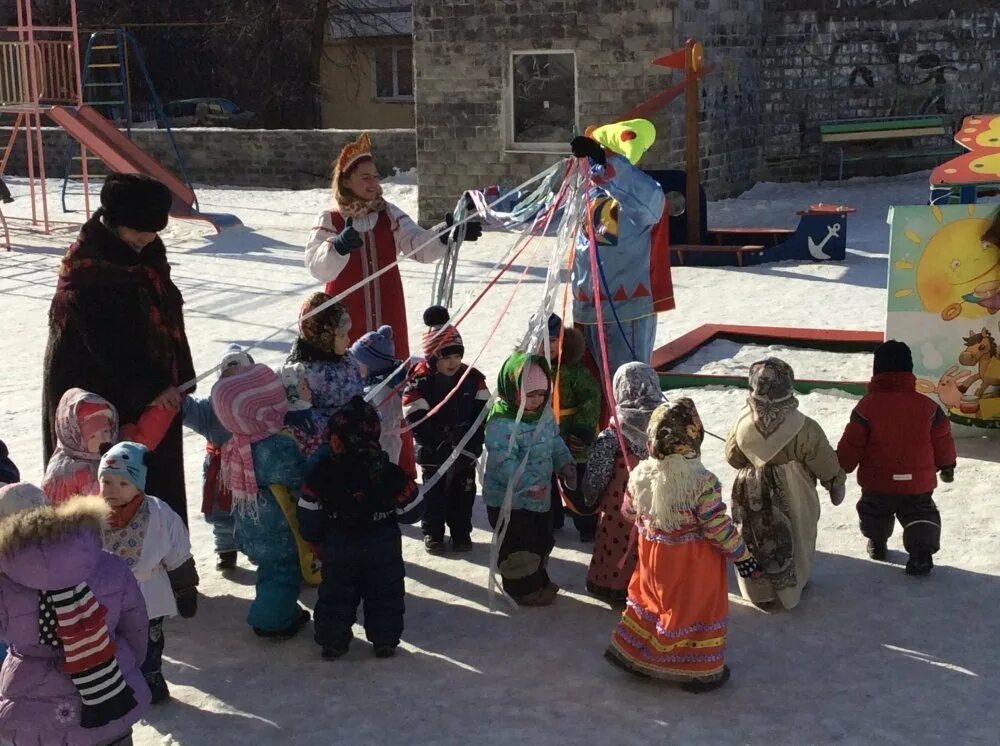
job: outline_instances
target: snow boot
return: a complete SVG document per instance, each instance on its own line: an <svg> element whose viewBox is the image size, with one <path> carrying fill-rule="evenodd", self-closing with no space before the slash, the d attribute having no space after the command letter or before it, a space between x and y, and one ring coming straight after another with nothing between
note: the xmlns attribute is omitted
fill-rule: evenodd
<svg viewBox="0 0 1000 746"><path fill-rule="evenodd" d="M394 656L396 652L397 645L394 644L390 645L378 645L374 646L374 653L375 657L381 659L390 658Z"/></svg>
<svg viewBox="0 0 1000 746"><path fill-rule="evenodd" d="M168 686L161 672L156 672L144 676L151 693L151 704L155 705L167 702L171 697Z"/></svg>
<svg viewBox="0 0 1000 746"><path fill-rule="evenodd" d="M328 661L336 660L344 656L348 651L348 646L336 647L328 646L330 647L323 647L321 654L323 660Z"/></svg>
<svg viewBox="0 0 1000 746"><path fill-rule="evenodd" d="M255 627L253 629L254 633L258 636L266 639L270 639L278 641L292 638L310 621L311 617L310 612L302 607L298 618L287 628L280 630L265 630Z"/></svg>
<svg viewBox="0 0 1000 746"><path fill-rule="evenodd" d="M550 592L548 586L545 587L514 599L519 606L530 607L539 607L551 605L555 598L555 594Z"/></svg>
<svg viewBox="0 0 1000 746"><path fill-rule="evenodd" d="M424 537L424 545L426 553L433 555L441 555L445 553L445 546L443 538L426 535Z"/></svg>
<svg viewBox="0 0 1000 746"><path fill-rule="evenodd" d="M729 681L731 673L728 666L724 666L722 674L720 678L712 681L706 681L697 679L681 684L681 689L687 692L697 694L704 693L715 690L722 687Z"/></svg>
<svg viewBox="0 0 1000 746"><path fill-rule="evenodd" d="M216 571L225 572L235 569L237 564L237 552L235 551L229 551L219 552L217 556Z"/></svg>
<svg viewBox="0 0 1000 746"><path fill-rule="evenodd" d="M473 543L470 536L459 537L451 536L451 551L458 553L467 553L473 551Z"/></svg>
<svg viewBox="0 0 1000 746"><path fill-rule="evenodd" d="M883 562L887 560L887 542L883 541L879 542L869 539L867 545L867 552L870 558L876 561Z"/></svg>
<svg viewBox="0 0 1000 746"><path fill-rule="evenodd" d="M920 577L929 575L933 568L932 553L926 550L915 550L909 557L905 570L906 574Z"/></svg>

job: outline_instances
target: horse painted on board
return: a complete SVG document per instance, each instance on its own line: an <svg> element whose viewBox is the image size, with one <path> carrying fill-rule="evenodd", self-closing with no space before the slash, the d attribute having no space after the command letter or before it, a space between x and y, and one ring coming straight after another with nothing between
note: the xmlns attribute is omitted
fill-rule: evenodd
<svg viewBox="0 0 1000 746"><path fill-rule="evenodd" d="M970 377L966 378L959 387L962 392L968 391L977 381L981 382L978 392L980 398L987 396L1000 396L1000 391L987 391L992 387L1000 387L1000 348L994 336L984 327L981 332L976 333L970 330L969 336L962 339L967 348L959 355L959 362L963 365L977 368L978 372Z"/></svg>

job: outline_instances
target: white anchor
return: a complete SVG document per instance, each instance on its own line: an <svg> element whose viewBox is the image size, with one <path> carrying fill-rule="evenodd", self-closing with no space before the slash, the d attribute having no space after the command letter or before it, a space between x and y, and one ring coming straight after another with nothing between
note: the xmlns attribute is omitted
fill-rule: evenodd
<svg viewBox="0 0 1000 746"><path fill-rule="evenodd" d="M839 237L841 226L841 222L831 224L828 228L826 237L817 245L811 237L807 237L807 243L809 251L812 257L817 260L829 260L831 257L822 250L833 237Z"/></svg>

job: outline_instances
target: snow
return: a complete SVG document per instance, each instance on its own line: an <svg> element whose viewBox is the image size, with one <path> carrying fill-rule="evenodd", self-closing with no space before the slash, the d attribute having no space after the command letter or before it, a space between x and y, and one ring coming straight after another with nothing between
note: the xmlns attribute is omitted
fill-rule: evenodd
<svg viewBox="0 0 1000 746"><path fill-rule="evenodd" d="M629 678L601 660L617 615L585 594L588 552L569 525L559 534L550 572L564 590L553 607L490 614L485 590L489 535L482 505L476 505L475 552L455 558L426 556L414 528L404 528L407 569L407 618L402 653L391 661L375 661L361 633L345 660L325 664L309 634L279 645L255 639L244 621L253 589L253 571L244 559L231 580L215 573L210 530L198 517L202 440L189 433L184 441L193 538L204 594L197 618L168 622L164 670L174 702L155 709L136 730L137 744L352 743L381 742L496 743L884 743L993 743L1000 720L995 707L1000 654L993 615L1000 606L1000 563L996 549L1000 447L982 435L960 439L957 482L937 492L944 522L943 545L933 577L920 581L904 576L898 531L888 567L867 560L853 505L859 494L852 478L844 506L823 508L814 576L800 608L791 613L764 613L732 596L727 659L734 673L729 687L701 698ZM795 225L795 211L819 201L852 205L846 263L790 263L749 268L676 268L677 311L660 317L660 344L707 322L868 329L883 329L889 204L924 201L928 175L822 184L760 184L741 197L709 205L710 225ZM300 301L316 284L302 266L301 246L316 214L328 204L327 191L200 189L202 209L236 213L247 226L215 236L202 225L175 221L163 234L184 297L188 332L198 370L213 366L229 341L249 344L295 321ZM47 310L59 260L74 231L31 234L14 224L15 252L0 255L4 332L0 357L0 432L28 480L42 476L39 405ZM492 381L538 300L552 241L539 240L461 326L469 354ZM715 346L707 353L728 371L743 370L758 352L787 355L801 378L820 377L839 367L847 380L868 370L863 357ZM490 233L463 251L456 299L462 299L514 239ZM733 388L685 390L696 400L708 430L724 435L746 394ZM837 440L855 400L839 392L819 392L801 397L801 408ZM408 262L403 266L412 344L418 346L421 312L430 299L433 267ZM386 187L388 198L415 215L417 188L411 173ZM733 480L718 440L707 439L704 460L728 486ZM254 354L269 365L281 361L293 335L288 330ZM22 181L10 180L18 201L3 208L7 216L28 214ZM491 341L487 331L500 316L504 321ZM302 601L312 608L316 592L306 590Z"/></svg>
<svg viewBox="0 0 1000 746"><path fill-rule="evenodd" d="M670 370L675 373L723 376L747 376L752 363L768 357L778 357L791 365L794 371L808 371L808 379L849 382L864 382L871 376L872 361L870 353L841 353L777 345L765 345L742 343L730 340L720 339L705 345ZM800 373L799 379L807 376Z"/></svg>

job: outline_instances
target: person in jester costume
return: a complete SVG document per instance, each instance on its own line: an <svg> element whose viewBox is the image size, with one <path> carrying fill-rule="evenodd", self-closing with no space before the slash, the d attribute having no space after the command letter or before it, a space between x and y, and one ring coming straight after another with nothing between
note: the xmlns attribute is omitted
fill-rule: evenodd
<svg viewBox="0 0 1000 746"><path fill-rule="evenodd" d="M576 158L587 158L593 185L589 198L589 214L578 236L572 275L574 324L585 331L589 351L600 368L604 366L598 323L602 322L608 357L608 377L627 362L650 363L656 333L656 314L675 308L669 264L668 221L664 193L659 183L636 166L655 139L655 128L651 122L640 118L589 129L586 136L577 136L570 144ZM591 258L592 244L596 249L596 262ZM602 312L598 318L598 301ZM593 245L590 229L593 225Z"/></svg>

